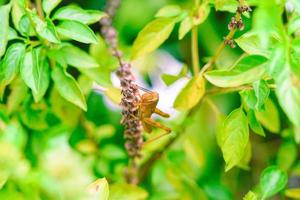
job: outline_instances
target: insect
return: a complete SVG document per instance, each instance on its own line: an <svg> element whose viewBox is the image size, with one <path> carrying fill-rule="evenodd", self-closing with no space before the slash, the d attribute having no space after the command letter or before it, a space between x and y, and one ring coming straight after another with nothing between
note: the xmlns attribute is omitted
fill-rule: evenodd
<svg viewBox="0 0 300 200"><path fill-rule="evenodd" d="M145 93L141 95L141 98L139 104L139 115L138 113L139 119L142 123L143 128L147 133L151 133L152 132L152 128L154 127L162 129L166 131L166 133L170 133L171 129L158 122L157 122L151 118L152 114L154 113L166 118L171 117L166 113L162 111L156 107L159 100L159 94L156 92L148 90L139 86L138 86L140 90L144 91Z"/></svg>

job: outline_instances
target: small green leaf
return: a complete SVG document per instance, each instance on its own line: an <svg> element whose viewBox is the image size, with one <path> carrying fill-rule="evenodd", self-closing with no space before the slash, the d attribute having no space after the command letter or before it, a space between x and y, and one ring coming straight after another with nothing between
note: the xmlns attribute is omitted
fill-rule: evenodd
<svg viewBox="0 0 300 200"><path fill-rule="evenodd" d="M56 43L60 43L60 41L59 39L54 25L50 19L46 19L46 21L41 20L37 14L32 12L30 13L31 17L31 18L35 26L34 28L35 28L37 34L44 39L48 40L49 42Z"/></svg>
<svg viewBox="0 0 300 200"><path fill-rule="evenodd" d="M265 168L261 175L260 180L260 187L262 194L262 199L265 199L274 195L280 191L286 186L288 178L287 174L285 172L280 170L277 166L272 166Z"/></svg>
<svg viewBox="0 0 300 200"><path fill-rule="evenodd" d="M33 27L31 26L30 19L28 16L29 15L24 14L26 15L24 15L20 18L18 26L19 28L20 33L24 36L30 36L35 35Z"/></svg>
<svg viewBox="0 0 300 200"><path fill-rule="evenodd" d="M250 191L244 196L243 200L258 200L258 198L256 194L254 192Z"/></svg>
<svg viewBox="0 0 300 200"><path fill-rule="evenodd" d="M61 67L58 65L51 71L51 76L54 82L55 86L55 87L63 98L64 98L68 101L76 105L85 111L87 110L87 107L85 99L75 79L69 74Z"/></svg>
<svg viewBox="0 0 300 200"><path fill-rule="evenodd" d="M252 83L264 77L266 72L265 68L265 64L266 60L264 57L260 56L249 56L244 58L239 62L237 63L233 70L228 71L222 70L216 70L210 71L205 73L205 78L210 82L215 85L219 87L235 87L240 86L246 84Z"/></svg>
<svg viewBox="0 0 300 200"><path fill-rule="evenodd" d="M297 146L292 142L284 142L280 147L277 156L277 164L280 169L284 171L286 171L290 169L290 168L296 160L298 155L297 148Z"/></svg>
<svg viewBox="0 0 300 200"><path fill-rule="evenodd" d="M224 11L235 12L238 5L238 2L234 0L215 0L215 7L217 11Z"/></svg>
<svg viewBox="0 0 300 200"><path fill-rule="evenodd" d="M155 16L156 17L174 17L180 15L182 12L182 8L181 10L180 6L176 5L169 5L165 6L159 10Z"/></svg>
<svg viewBox="0 0 300 200"><path fill-rule="evenodd" d="M197 8L197 12L196 14L193 18L193 25L196 26L197 26L204 22L208 16L210 12L210 7L206 4L202 4Z"/></svg>
<svg viewBox="0 0 300 200"><path fill-rule="evenodd" d="M250 109L247 113L247 116L250 127L253 131L255 133L264 137L265 137L265 133L261 125L257 120L255 114L255 112L254 111Z"/></svg>
<svg viewBox="0 0 300 200"><path fill-rule="evenodd" d="M164 82L167 86L169 86L181 78L186 76L188 71L188 70L186 65L184 65L181 70L179 74L177 75L166 74L162 74L162 76L161 77Z"/></svg>
<svg viewBox="0 0 300 200"><path fill-rule="evenodd" d="M199 74L190 79L186 85L181 91L177 97L173 105L175 109L180 110L187 110L192 108L200 101L203 96L205 92L205 83L203 78L202 75Z"/></svg>
<svg viewBox="0 0 300 200"><path fill-rule="evenodd" d="M56 11L52 18L52 19L59 20L72 20L80 22L84 24L92 24L97 22L102 18L106 16L107 15L103 12L95 10L84 10L81 8L77 6L73 5L69 5L61 8Z"/></svg>
<svg viewBox="0 0 300 200"><path fill-rule="evenodd" d="M43 0L42 5L42 7L44 11L48 16L51 12L62 0Z"/></svg>
<svg viewBox="0 0 300 200"><path fill-rule="evenodd" d="M183 39L186 34L192 29L193 24L193 20L191 16L187 15L180 24L179 31L179 40Z"/></svg>
<svg viewBox="0 0 300 200"><path fill-rule="evenodd" d="M0 99L2 99L3 93L6 86L11 83L11 82L16 76L19 71L20 62L25 53L25 45L21 43L13 43L8 49L3 60L3 61L0 66Z"/></svg>
<svg viewBox="0 0 300 200"><path fill-rule="evenodd" d="M36 102L40 101L46 92L47 89L49 85L50 75L49 68L49 64L47 60L43 58L42 54L41 53L41 49L34 49L30 52L27 52L24 57L21 64L20 69L21 74L22 78L26 84L32 91L35 101Z"/></svg>
<svg viewBox="0 0 300 200"><path fill-rule="evenodd" d="M8 40L9 32L9 13L11 8L10 4L5 5L1 6L0 7L0 20L1 18L0 25L0 58L5 53Z"/></svg>
<svg viewBox="0 0 300 200"><path fill-rule="evenodd" d="M223 127L221 133L222 134L219 140L224 159L226 163L225 171L229 171L232 168L240 163L243 158L245 154L245 150L249 140L249 135L248 122L247 118L242 109L243 108L239 108L231 112L227 117L224 122Z"/></svg>
<svg viewBox="0 0 300 200"><path fill-rule="evenodd" d="M119 184L115 183L117 184L112 184L110 188L110 195L109 199L112 200L121 200L119 199L126 200L134 200L132 199L139 200L146 200L148 196L148 193L143 189L137 186L128 184Z"/></svg>
<svg viewBox="0 0 300 200"><path fill-rule="evenodd" d="M135 41L134 42L132 49L132 59L135 59L139 57L144 56L150 53L159 47L170 35L174 27L176 21L172 18L158 18L146 25L143 29L138 35Z"/></svg>
<svg viewBox="0 0 300 200"><path fill-rule="evenodd" d="M276 106L271 99L267 99L265 103L265 110L263 111L255 111L255 114L258 120L265 128L274 133L278 133L280 130L280 122L279 113Z"/></svg>
<svg viewBox="0 0 300 200"><path fill-rule="evenodd" d="M56 27L59 34L61 34L61 35L72 39L80 42L88 44L92 43L96 44L98 42L97 38L94 33L88 26L77 21L72 20L64 20Z"/></svg>
<svg viewBox="0 0 300 200"><path fill-rule="evenodd" d="M9 31L8 40L13 40L19 38L17 33L13 28L9 27Z"/></svg>
<svg viewBox="0 0 300 200"><path fill-rule="evenodd" d="M95 68L99 67L99 66L96 60L84 51L79 48L72 45L67 44L62 46L58 49L53 49L48 52L49 57L55 60L62 65L68 64L69 65L80 69L91 68Z"/></svg>
<svg viewBox="0 0 300 200"><path fill-rule="evenodd" d="M268 98L270 91L270 90L265 80L260 80L253 83L254 92L257 100L257 102L255 106L258 111L260 111L264 109L264 104L265 102Z"/></svg>

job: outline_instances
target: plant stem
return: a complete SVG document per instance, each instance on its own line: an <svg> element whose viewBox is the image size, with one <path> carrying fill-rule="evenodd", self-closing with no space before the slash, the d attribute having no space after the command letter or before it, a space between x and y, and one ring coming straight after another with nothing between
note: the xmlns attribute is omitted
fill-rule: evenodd
<svg viewBox="0 0 300 200"><path fill-rule="evenodd" d="M199 58L198 41L198 27L196 26L195 25L192 29L192 37L191 42L192 58L192 62L193 70L194 74L198 74L199 72L200 66L199 62Z"/></svg>
<svg viewBox="0 0 300 200"><path fill-rule="evenodd" d="M200 66L199 57L198 40L198 26L193 26L191 36L191 47L192 59L192 63L194 75L199 73ZM195 0L194 2L196 9L198 8L199 4L199 0Z"/></svg>
<svg viewBox="0 0 300 200"><path fill-rule="evenodd" d="M42 19L44 19L44 15L42 7L42 1L40 0L35 0L37 12L38 14L41 18Z"/></svg>

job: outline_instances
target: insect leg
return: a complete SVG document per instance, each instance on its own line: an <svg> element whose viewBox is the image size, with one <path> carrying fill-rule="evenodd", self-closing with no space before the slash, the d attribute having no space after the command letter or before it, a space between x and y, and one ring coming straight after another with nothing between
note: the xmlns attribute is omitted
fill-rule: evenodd
<svg viewBox="0 0 300 200"><path fill-rule="evenodd" d="M163 117L168 118L171 116L169 114L164 112L161 110L157 108L156 107L154 113L155 113Z"/></svg>
<svg viewBox="0 0 300 200"><path fill-rule="evenodd" d="M144 122L153 127L159 128L164 130L168 133L172 132L171 131L171 129L158 122L157 122L150 118L143 118L143 122Z"/></svg>

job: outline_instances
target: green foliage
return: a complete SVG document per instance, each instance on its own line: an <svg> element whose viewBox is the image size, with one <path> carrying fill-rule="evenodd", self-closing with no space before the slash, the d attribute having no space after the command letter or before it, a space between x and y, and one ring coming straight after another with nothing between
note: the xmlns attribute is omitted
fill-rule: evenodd
<svg viewBox="0 0 300 200"><path fill-rule="evenodd" d="M117 33L108 27L109 38L104 38L99 26L99 21L115 13L111 8L105 14L105 1L27 0L0 0L0 195L0 199L67 199L136 200L177 199L226 200L241 199L246 200L300 198L300 188L295 181L300 174L299 152L300 128L300 6L299 0L220 0L184 1L174 0L152 1L128 0L122 2L112 21ZM122 93L115 73L126 59L131 59L130 67L139 85L159 93L158 108L171 114L169 119L158 118L153 120L173 129L169 135L158 128L153 128L151 135L143 132L143 139L152 141L143 145L140 158L136 158L136 172L130 157L124 147L124 128L120 124L122 117L120 102L127 94ZM138 186L125 183L128 178L139 181ZM117 60L112 54L117 54L115 47L124 51ZM111 5L115 6L116 1L110 0ZM142 96L146 91L139 91Z"/></svg>

